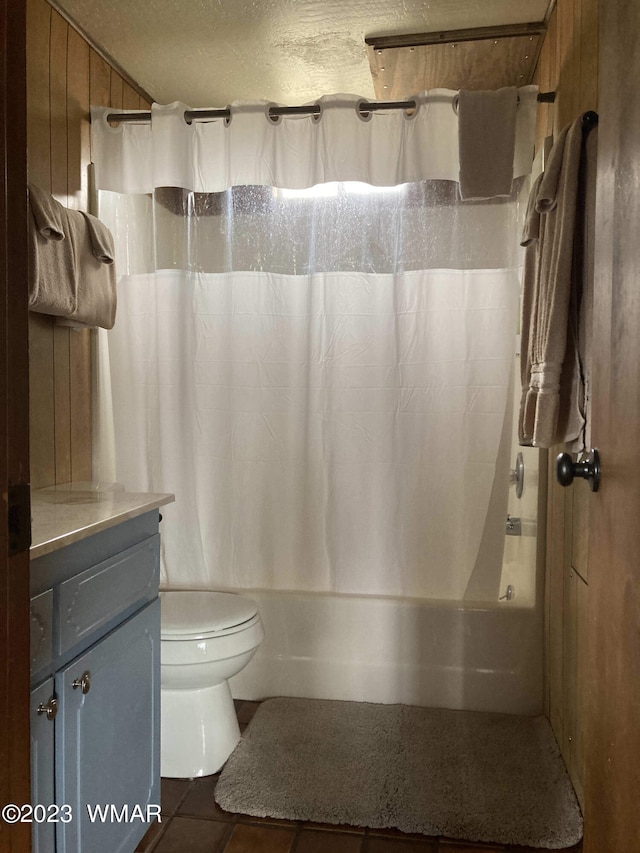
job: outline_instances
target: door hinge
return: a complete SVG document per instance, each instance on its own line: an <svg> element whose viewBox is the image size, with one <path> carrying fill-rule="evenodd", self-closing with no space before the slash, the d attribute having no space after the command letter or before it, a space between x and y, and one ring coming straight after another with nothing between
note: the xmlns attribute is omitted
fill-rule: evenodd
<svg viewBox="0 0 640 853"><path fill-rule="evenodd" d="M22 483L9 486L8 495L9 499L8 506L9 557L30 549L31 541L31 519L30 496L30 483Z"/></svg>

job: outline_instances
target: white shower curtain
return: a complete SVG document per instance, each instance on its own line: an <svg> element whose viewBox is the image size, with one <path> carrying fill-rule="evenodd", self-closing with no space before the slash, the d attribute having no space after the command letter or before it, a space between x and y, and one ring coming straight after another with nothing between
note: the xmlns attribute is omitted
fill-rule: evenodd
<svg viewBox="0 0 640 853"><path fill-rule="evenodd" d="M349 95L324 99L321 118L268 119L265 104L233 105L231 119L185 124L182 105L154 106L151 125L107 125L105 111L93 110L93 147L101 217L115 233L119 276L117 322L101 339L95 474L123 482L129 489L175 492L177 502L163 511L163 581L179 587L291 589L462 600L489 526L504 531L504 517L488 519L514 353L521 259L517 245L517 179L512 197L484 203L458 201L457 118L451 106L452 91L423 94L413 118L397 112L360 118ZM521 89L514 176L518 179L530 169L536 89Z"/></svg>

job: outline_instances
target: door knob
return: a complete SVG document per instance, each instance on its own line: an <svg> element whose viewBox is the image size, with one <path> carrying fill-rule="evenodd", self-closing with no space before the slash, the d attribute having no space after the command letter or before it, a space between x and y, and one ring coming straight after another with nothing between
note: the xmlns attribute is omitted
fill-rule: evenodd
<svg viewBox="0 0 640 853"><path fill-rule="evenodd" d="M565 487L571 485L575 477L579 477L588 480L591 491L596 492L599 488L601 473L600 459L598 449L595 448L590 451L588 455L579 461L574 462L571 455L567 453L558 454L556 466L557 479L560 485Z"/></svg>

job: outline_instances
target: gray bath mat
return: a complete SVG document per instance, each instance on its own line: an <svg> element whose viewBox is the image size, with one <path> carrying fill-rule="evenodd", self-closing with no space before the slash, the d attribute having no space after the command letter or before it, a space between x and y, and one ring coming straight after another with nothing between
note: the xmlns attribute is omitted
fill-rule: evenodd
<svg viewBox="0 0 640 853"><path fill-rule="evenodd" d="M405 832L462 839L557 849L575 844L583 835L580 810L549 725L545 719L405 706L302 699L271 699L261 705L225 767L216 788L215 801L227 811L264 817L398 829Z"/></svg>

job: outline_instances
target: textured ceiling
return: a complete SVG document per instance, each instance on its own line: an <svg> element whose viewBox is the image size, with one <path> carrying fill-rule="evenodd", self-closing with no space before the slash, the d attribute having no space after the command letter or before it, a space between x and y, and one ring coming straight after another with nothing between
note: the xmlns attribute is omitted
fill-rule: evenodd
<svg viewBox="0 0 640 853"><path fill-rule="evenodd" d="M194 107L223 107L235 100L265 99L284 104L306 103L326 93L347 92L373 98L374 93L364 37L440 31L543 21L552 0L145 0L54 0L56 5L158 102L167 103L178 99Z"/></svg>

